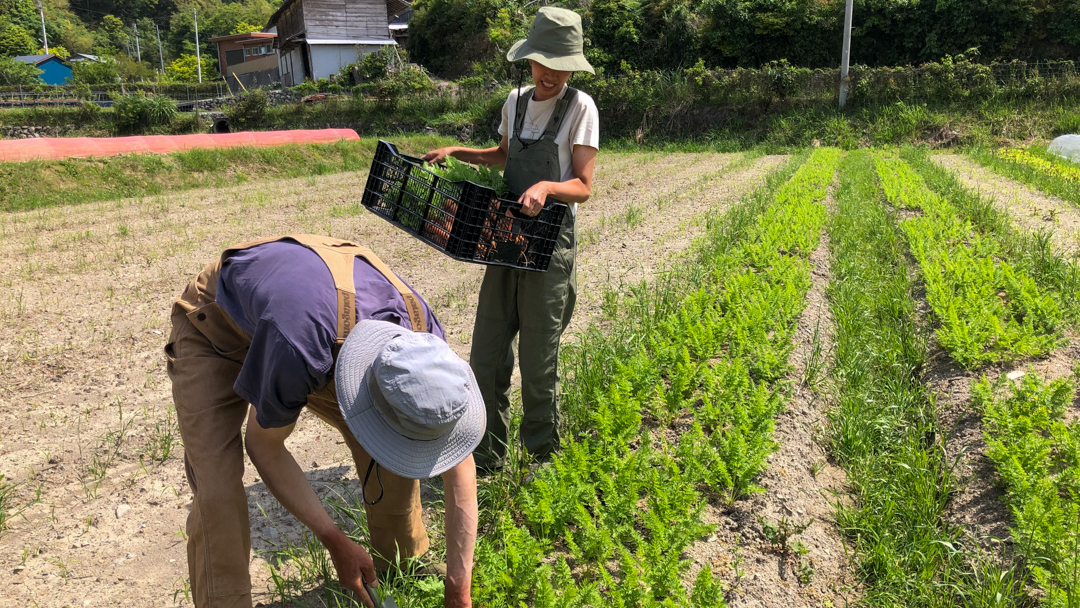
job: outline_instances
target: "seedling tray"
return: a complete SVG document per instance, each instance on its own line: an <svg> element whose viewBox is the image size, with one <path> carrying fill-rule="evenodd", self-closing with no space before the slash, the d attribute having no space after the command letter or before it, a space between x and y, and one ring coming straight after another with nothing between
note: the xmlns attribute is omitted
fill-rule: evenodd
<svg viewBox="0 0 1080 608"><path fill-rule="evenodd" d="M566 204L549 199L539 214L532 218L519 214L521 205L514 200L499 198L493 189L467 181L450 181L424 168L423 160L400 153L392 142L379 141L361 202L367 209L458 261L504 266L539 272L547 270L567 208Z"/></svg>

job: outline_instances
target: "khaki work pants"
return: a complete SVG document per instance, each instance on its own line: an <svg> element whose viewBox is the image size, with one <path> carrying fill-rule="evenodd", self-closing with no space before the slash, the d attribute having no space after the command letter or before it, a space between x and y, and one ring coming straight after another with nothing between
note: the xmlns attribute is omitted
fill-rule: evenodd
<svg viewBox="0 0 1080 608"><path fill-rule="evenodd" d="M518 361L521 372L521 398L524 411L520 429L521 441L530 456L545 460L558 446L558 398L559 386L558 359L560 339L572 316L576 302L576 240L573 214L567 211L548 269L542 273L495 266L488 266L481 286L474 328L470 362L487 409L487 432L475 455L478 466L496 466L504 457L508 435L511 379L514 362L513 339L518 336Z"/></svg>
<svg viewBox="0 0 1080 608"><path fill-rule="evenodd" d="M221 262L213 263L198 275L175 302L172 311L172 332L165 348L180 431L184 443L186 475L194 495L187 523L187 550L191 590L196 608L251 608L250 561L250 533L247 496L243 485L244 457L241 434L249 405L232 390L251 340L214 301ZM426 554L430 543L421 518L419 481L397 476L383 469L384 498L375 506L365 504L370 542L377 568L385 569L397 552L404 558ZM307 408L341 433L351 452L358 471L366 471L370 458L351 433L339 410L333 381L309 397Z"/></svg>

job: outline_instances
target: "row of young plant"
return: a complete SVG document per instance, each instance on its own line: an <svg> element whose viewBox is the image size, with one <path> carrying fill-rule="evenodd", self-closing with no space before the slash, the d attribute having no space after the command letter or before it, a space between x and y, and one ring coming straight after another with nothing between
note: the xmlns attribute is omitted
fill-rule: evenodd
<svg viewBox="0 0 1080 608"><path fill-rule="evenodd" d="M1080 420L1067 418L1067 411L1074 402L1080 371L1079 363L1071 376L1045 383L1036 374L1027 374L1015 385L1003 375L993 382L985 378L973 387L973 406L983 413L983 427L987 445L987 455L995 464L1004 486L1014 525L1011 530L1016 549L1033 581L1045 592L1041 604L1051 608L1080 608Z"/></svg>
<svg viewBox="0 0 1080 608"><path fill-rule="evenodd" d="M838 523L850 543L865 590L863 601L870 606L906 607L1011 606L1022 600L1022 577L965 544L963 529L949 523L946 513L949 496L959 489L941 442L942 435L934 400L919 377L928 363L928 331L915 306L916 272L907 258L905 238L923 238L924 260L941 265L956 261L939 253L937 245L919 232L897 224L886 203L897 200L895 189L887 202L877 180L889 191L895 163L862 149L849 154L841 165L837 210L829 225L833 275L828 294L836 325L834 369L836 405L830 413L830 450L846 471L853 503L837 502Z"/></svg>
<svg viewBox="0 0 1080 608"><path fill-rule="evenodd" d="M994 239L1001 257L1036 281L1039 287L1054 298L1060 307L1067 322L1075 326L1080 323L1080 268L1074 255L1060 250L1054 244L1052 229L1030 232L1016 227L1008 210L999 207L996 201L964 186L956 175L932 160L929 150L922 147L907 146L900 149L901 158L918 171L929 188L949 204L962 218L971 223L975 230Z"/></svg>
<svg viewBox="0 0 1080 608"><path fill-rule="evenodd" d="M810 283L809 254L815 249L827 214L820 203L835 172L840 152L824 149L796 158L769 178L768 184L711 224L689 260L650 285L642 284L614 303L611 326L589 330L564 351L563 449L527 483L524 457L511 449L505 470L480 482L481 526L474 571L474 604L485 606L723 606L721 584L707 565L694 574L684 552L691 544L707 536L711 528L701 520L708 500L732 501L757 489L754 482L774 448L773 421L787 395L785 376L792 335ZM276 549L273 564L287 557L289 566L271 569L276 598L295 599L320 581L325 605L355 606L338 588L322 548L312 541L302 546L285 545ZM442 585L428 578L410 576L414 564L403 563L383 584L402 606L440 606ZM359 538L363 533L362 512L348 495L332 503Z"/></svg>
<svg viewBox="0 0 1080 608"><path fill-rule="evenodd" d="M979 163L998 172L1028 184L1046 193L1080 205L1080 166L1050 153L1045 146L1033 146L1026 149L1000 149L996 150L974 149L969 154Z"/></svg>
<svg viewBox="0 0 1080 608"><path fill-rule="evenodd" d="M688 591L684 584L690 565L684 550L710 532L700 517L710 497L729 502L758 489L753 483L773 449L772 428L788 392L784 380L796 322L810 284L809 256L817 246L826 215L822 202L839 160L838 150L820 149L773 195L765 192L712 227L696 259L675 277L640 290L620 304L619 323L605 331L590 330L567 356L570 379L563 394L569 440L559 455L493 516L477 551L476 601L485 606L516 606L529 599L533 606L721 606L721 588L706 565Z"/></svg>
<svg viewBox="0 0 1080 608"><path fill-rule="evenodd" d="M987 363L1044 355L1060 344L1063 315L1057 301L1037 284L1027 272L1003 259L1002 245L995 235L980 232L946 200L927 186L921 175L902 159L892 154L874 153L873 160L877 175L888 202L897 209L915 212L900 223L911 252L920 265L928 301L939 324L936 334L937 342L964 368L973 369Z"/></svg>
<svg viewBox="0 0 1080 608"><path fill-rule="evenodd" d="M1022 602L1025 585L1040 589L1023 597L1039 597L1044 606L1080 607L1080 511L1080 423L1066 423L1066 411L1075 398L1075 378L1062 378L1046 384L1030 372L1015 386L1003 373L994 382L985 378L973 386L973 408L982 413L988 456L995 464L1006 492L1014 526L1011 531L1016 562L1022 570L1007 572L1017 604ZM900 154L926 179L927 185L946 201L978 231L994 239L998 246L996 254L1027 274L1060 306L1065 321L1075 325L1080 317L1080 269L1074 260L1053 249L1048 233L1029 234L1013 226L1007 213L997 208L993 202L963 187L953 174L931 161L925 150L906 148ZM1043 160L1050 159L1043 149Z"/></svg>

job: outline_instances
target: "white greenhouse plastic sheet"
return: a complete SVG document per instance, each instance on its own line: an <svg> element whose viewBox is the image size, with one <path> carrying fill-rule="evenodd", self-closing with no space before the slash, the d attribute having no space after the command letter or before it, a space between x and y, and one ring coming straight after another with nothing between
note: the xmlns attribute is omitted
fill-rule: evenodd
<svg viewBox="0 0 1080 608"><path fill-rule="evenodd" d="M1067 160L1080 163L1080 135L1074 134L1067 134L1055 138L1049 146L1048 151Z"/></svg>

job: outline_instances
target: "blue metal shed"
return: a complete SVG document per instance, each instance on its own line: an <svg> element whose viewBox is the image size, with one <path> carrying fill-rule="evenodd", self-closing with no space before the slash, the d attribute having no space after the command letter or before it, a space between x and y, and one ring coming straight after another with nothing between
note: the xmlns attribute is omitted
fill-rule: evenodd
<svg viewBox="0 0 1080 608"><path fill-rule="evenodd" d="M45 84L54 85L62 85L67 83L67 80L72 79L72 67L66 60L55 54L48 54L20 56L13 58L17 61L33 65L43 72L39 77Z"/></svg>

